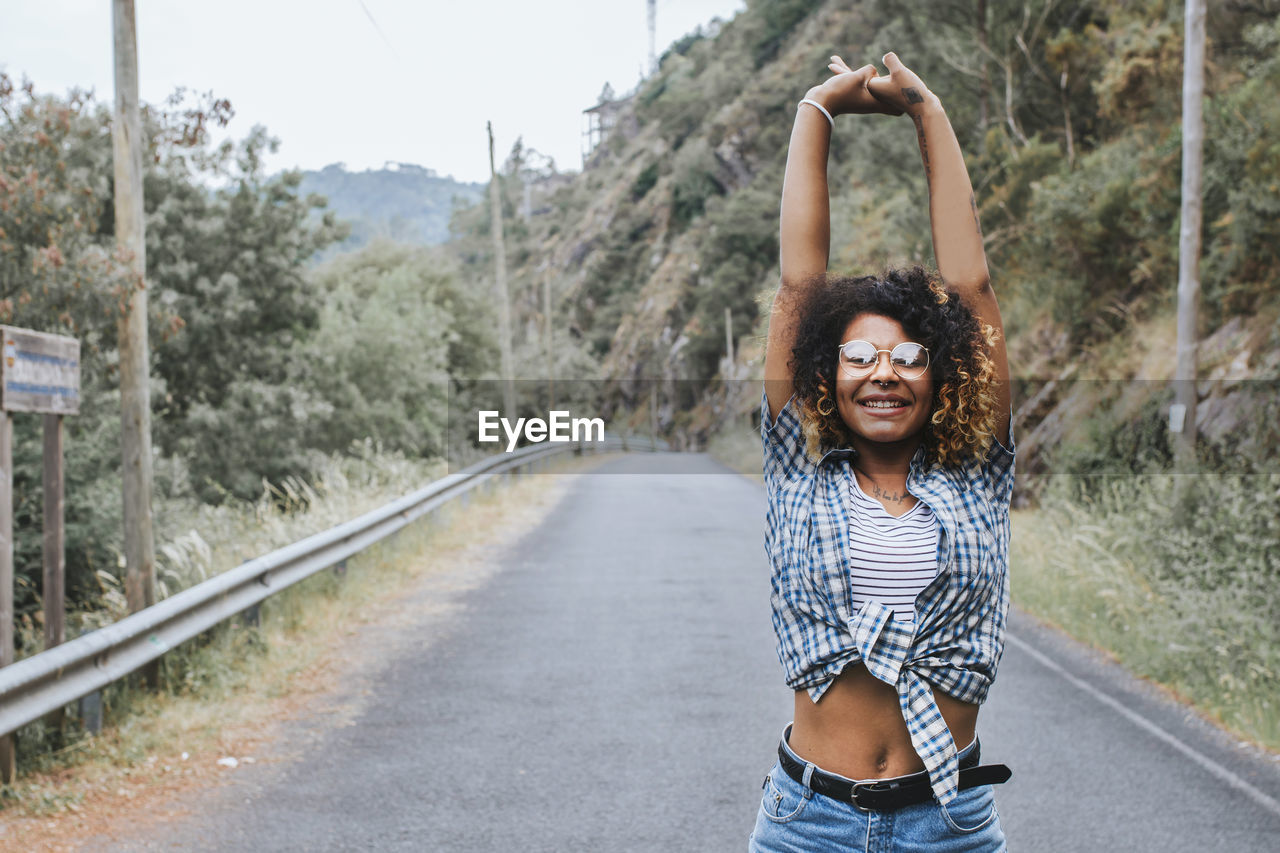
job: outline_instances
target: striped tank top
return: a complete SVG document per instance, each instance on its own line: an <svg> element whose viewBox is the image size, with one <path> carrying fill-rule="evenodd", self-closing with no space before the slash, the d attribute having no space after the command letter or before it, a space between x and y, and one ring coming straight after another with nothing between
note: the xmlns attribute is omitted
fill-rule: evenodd
<svg viewBox="0 0 1280 853"><path fill-rule="evenodd" d="M915 619L914 603L917 596L937 575L938 528L935 514L921 501L901 517L892 516L879 501L865 494L858 485L856 476L851 476L850 563L854 611L859 611L867 600L875 600L892 610L896 621L913 623Z"/></svg>

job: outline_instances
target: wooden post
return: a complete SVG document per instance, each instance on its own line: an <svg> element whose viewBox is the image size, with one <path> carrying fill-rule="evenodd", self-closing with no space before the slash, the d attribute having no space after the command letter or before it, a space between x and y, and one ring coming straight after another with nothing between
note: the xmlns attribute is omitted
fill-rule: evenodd
<svg viewBox="0 0 1280 853"><path fill-rule="evenodd" d="M1197 321L1199 294L1199 257L1201 248L1202 206L1203 115L1205 16L1205 0L1186 0L1184 36L1183 143L1178 291L1177 348L1175 375L1176 404L1170 413L1170 426L1176 435L1176 458L1179 474L1194 474L1196 456L1196 425Z"/></svg>
<svg viewBox="0 0 1280 853"><path fill-rule="evenodd" d="M44 640L45 650L65 642L65 603L64 501L63 456L63 415L46 412L43 416L43 489L44 495L43 518L43 566Z"/></svg>
<svg viewBox="0 0 1280 853"><path fill-rule="evenodd" d="M46 649L65 640L63 592L63 519L62 416L79 412L79 342L73 338L0 325L0 515L0 668L14 663L14 572L12 476L12 411L43 413L44 569L43 585ZM11 782L16 768L12 735L0 736L0 781ZM61 708L52 714L51 723L61 730L63 715Z"/></svg>
<svg viewBox="0 0 1280 853"><path fill-rule="evenodd" d="M657 417L657 396L656 392L657 380L655 379L651 381L649 403L650 429L652 448L655 452L657 449L658 422Z"/></svg>
<svg viewBox="0 0 1280 853"><path fill-rule="evenodd" d="M135 11L133 0L113 0L115 79L115 108L113 126L115 236L119 246L130 254L136 284L131 286L118 326L122 420L122 473L126 571L125 586L130 612L136 612L155 603L155 563L151 506L152 480L147 319L147 292L145 288L145 248L142 176L142 135L139 108ZM147 669L147 681L154 686L159 672L153 665Z"/></svg>
<svg viewBox="0 0 1280 853"><path fill-rule="evenodd" d="M44 649L50 649L65 641L65 573L63 447L63 415L46 412L43 416L43 448L42 457L43 479L43 579L42 588L44 623ZM65 722L65 708L59 708L46 716L46 724L62 738Z"/></svg>
<svg viewBox="0 0 1280 853"><path fill-rule="evenodd" d="M731 371L734 359L734 353L731 310L727 305L724 310L726 341L726 356Z"/></svg>
<svg viewBox="0 0 1280 853"><path fill-rule="evenodd" d="M14 574L12 476L12 449L13 419L9 411L0 411L0 667L8 666L14 661ZM16 769L16 752L13 734L4 734L0 739L0 783L9 784L14 781Z"/></svg>
<svg viewBox="0 0 1280 853"><path fill-rule="evenodd" d="M510 299L508 288L500 194L500 190L494 155L494 140L491 122L487 123L491 172L490 190L491 216L491 230L495 255L496 297L499 304L500 342L504 416L512 418L517 417L517 407L514 399Z"/></svg>

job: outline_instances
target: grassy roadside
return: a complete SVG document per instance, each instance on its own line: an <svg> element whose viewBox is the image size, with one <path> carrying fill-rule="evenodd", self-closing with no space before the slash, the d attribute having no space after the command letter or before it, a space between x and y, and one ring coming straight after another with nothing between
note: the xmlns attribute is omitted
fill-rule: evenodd
<svg viewBox="0 0 1280 853"><path fill-rule="evenodd" d="M1038 509L1014 511L1010 563L1014 602L1079 639L1110 652L1132 672L1155 681L1231 731L1272 750L1280 750L1280 602L1274 592L1280 557L1280 522L1275 513L1280 476L1197 476L1184 511L1177 510L1176 479L1166 474L1103 479L1075 499L1049 494Z"/></svg>
<svg viewBox="0 0 1280 853"><path fill-rule="evenodd" d="M452 567L465 566L460 584L478 584L492 569L485 557L538 523L562 495L573 472L595 465L601 456L561 461L550 473L541 473L476 491L465 505L457 502L351 559L341 574L326 570L263 603L259 628L247 628L234 620L173 652L165 660L166 688L154 694L122 684L109 691L110 721L100 736L77 735L59 751L40 754L20 767L19 779L0 791L0 849L74 850L78 841L122 824L166 817L167 803L184 790L217 784L230 770L218 761L234 757L237 764L256 762L282 722L324 705L353 666L362 666L350 637L370 627L383 628L423 616L404 612L404 597ZM330 709L338 717L353 710L341 707ZM492 525L493 515L501 515L504 524Z"/></svg>
<svg viewBox="0 0 1280 853"><path fill-rule="evenodd" d="M708 453L719 462L758 482L763 483L762 452L758 427L753 426L749 418L743 418L734 422L732 427L723 429L712 436L708 443Z"/></svg>

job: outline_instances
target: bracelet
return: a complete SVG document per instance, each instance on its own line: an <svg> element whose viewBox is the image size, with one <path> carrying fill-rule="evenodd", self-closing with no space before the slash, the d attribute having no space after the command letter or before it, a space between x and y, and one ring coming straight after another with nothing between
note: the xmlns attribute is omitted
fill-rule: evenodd
<svg viewBox="0 0 1280 853"><path fill-rule="evenodd" d="M798 106L805 104L811 105L819 110L827 119L832 129L834 129L834 118L828 110L815 100L808 98L804 98L799 102Z"/></svg>

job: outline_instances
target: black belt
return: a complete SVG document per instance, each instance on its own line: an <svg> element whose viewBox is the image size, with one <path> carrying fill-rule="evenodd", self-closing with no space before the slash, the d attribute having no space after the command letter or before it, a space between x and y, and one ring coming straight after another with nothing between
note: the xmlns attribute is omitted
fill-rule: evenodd
<svg viewBox="0 0 1280 853"><path fill-rule="evenodd" d="M933 795L927 771L923 771L890 779L854 782L825 772L815 767L808 784L814 791L839 801L849 803L864 811L889 811L930 800ZM1011 776L1011 770L1004 764L978 766L980 748L976 744L972 751L960 759L958 789L963 790L984 785L1004 784ZM797 783L804 784L805 763L796 760L788 753L784 740L779 747L779 757L782 768Z"/></svg>

